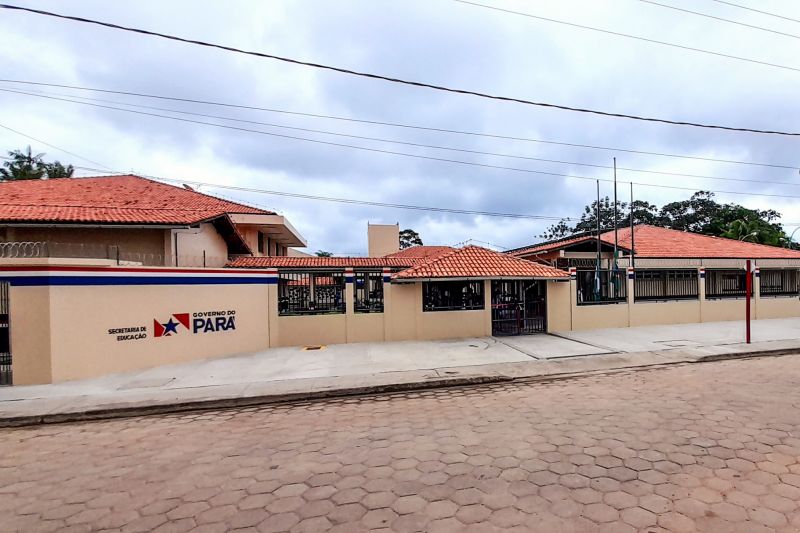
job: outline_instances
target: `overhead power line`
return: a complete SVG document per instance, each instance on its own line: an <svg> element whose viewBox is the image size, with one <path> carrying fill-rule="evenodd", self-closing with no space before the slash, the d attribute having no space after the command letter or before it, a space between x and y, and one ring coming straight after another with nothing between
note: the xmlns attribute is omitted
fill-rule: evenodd
<svg viewBox="0 0 800 533"><path fill-rule="evenodd" d="M713 162L752 166L797 170L799 165L789 165L716 158L659 152L558 141L472 131L432 127L392 122L360 119L348 117L245 105L221 102L115 90L69 85L7 79L0 79L0 82L68 89L138 97L231 108L334 120L355 123L386 126L400 128L496 139L536 143L617 152ZM123 105L136 105L125 102ZM75 98L85 98L77 96L71 96Z"/></svg>
<svg viewBox="0 0 800 533"><path fill-rule="evenodd" d="M101 102L159 111L265 126L349 138L447 151L483 155L549 163L580 166L612 170L613 166L519 155L421 143L405 141L308 128L216 115L152 106L109 100L76 96L14 90L0 87L0 91L62 101L79 104L87 104L87 102L71 99L76 98L93 102ZM619 166L616 170L640 173L686 177L709 180L741 182L763 184L771 184L800 187L800 183L784 181L723 177L624 167Z"/></svg>
<svg viewBox="0 0 800 533"><path fill-rule="evenodd" d="M265 189L218 184L207 182L136 173L135 175L159 181L178 184L254 193L311 200L389 208L433 212L504 218L550 221L556 221L560 220L575 221L574 218L558 216L462 209L371 201L349 198L331 197ZM200 210L188 208L162 208L122 206L107 208L113 210L162 211L184 211L195 212ZM94 172L106 172L103 170L90 167L76 166L76 169ZM57 207L96 207L72 203L58 204ZM20 205L34 207L42 204L32 204L8 203L0 200L0 205ZM248 203L240 200L216 195L221 198L245 205ZM131 172L113 171L113 175L127 175ZM0 159L10 160L10 157L0 156Z"/></svg>
<svg viewBox="0 0 800 533"><path fill-rule="evenodd" d="M800 35L788 33L763 27L712 15L657 2L652 0L638 0L641 2L668 9L711 19L750 28L796 39L800 39Z"/></svg>
<svg viewBox="0 0 800 533"><path fill-rule="evenodd" d="M171 120L263 135L318 144L352 149L362 151L392 155L410 158L443 162L476 167L563 178L605 182L614 183L612 179L576 175L506 166L410 153L315 139L246 128L154 113L132 109L128 109L89 102L76 101L54 97L46 97L55 100L61 100L88 106ZM717 190L705 189L716 193L750 196L758 196L782 198L800 198L800 196L751 192ZM618 183L638 185L644 187L691 191L695 192L696 188L628 181L618 181ZM0 90L8 92L16 92L5 89Z"/></svg>
<svg viewBox="0 0 800 533"><path fill-rule="evenodd" d="M734 7L745 10L762 14L789 21L796 22L800 23L799 19L792 18L778 14L749 7L724 0L710 0L718 3Z"/></svg>
<svg viewBox="0 0 800 533"><path fill-rule="evenodd" d="M21 11L63 19L76 21L139 34L158 37L175 41L278 61L372 79L447 92L547 108L577 112L609 117L674 125L742 132L787 136L800 136L800 132L791 132L699 123L688 121L682 121L597 110L529 100L521 98L497 95L472 90L455 88L418 81L408 80L391 76L358 71L346 68L295 59L268 53L249 51L238 48L136 28L128 27L81 17L70 16L42 10L0 3L0 8ZM643 38L639 39L689 50L699 51L710 54L800 72L800 68L786 66L678 45ZM524 15L565 24L628 37L632 36L549 19L461 0L453 0L460 2L482 7Z"/></svg>
<svg viewBox="0 0 800 533"><path fill-rule="evenodd" d="M493 10L559 24L621 37L629 38L670 47L736 60L793 71L800 72L800 68L729 54L663 41L620 32L609 30L531 14L465 0L452 0L455 2Z"/></svg>
<svg viewBox="0 0 800 533"><path fill-rule="evenodd" d="M84 157L77 154L41 140L33 137L24 133L2 124L0 124L0 128L2 128L29 139L44 145L55 149L70 155L77 158L88 162L92 164L98 165L108 170L112 170L111 168L103 164L90 159Z"/></svg>

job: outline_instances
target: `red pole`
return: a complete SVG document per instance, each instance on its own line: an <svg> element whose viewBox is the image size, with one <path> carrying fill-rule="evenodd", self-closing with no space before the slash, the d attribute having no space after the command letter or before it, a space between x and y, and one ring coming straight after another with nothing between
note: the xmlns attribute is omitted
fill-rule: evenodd
<svg viewBox="0 0 800 533"><path fill-rule="evenodd" d="M746 343L751 344L751 305L752 285L751 264L751 260L746 260Z"/></svg>

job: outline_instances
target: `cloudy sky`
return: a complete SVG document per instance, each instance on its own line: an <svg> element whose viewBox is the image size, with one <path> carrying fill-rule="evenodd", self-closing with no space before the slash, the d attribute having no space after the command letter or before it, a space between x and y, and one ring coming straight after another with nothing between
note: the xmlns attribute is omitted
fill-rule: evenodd
<svg viewBox="0 0 800 533"><path fill-rule="evenodd" d="M654 187L660 185L720 191L719 200L781 211L785 223L800 223L800 175L797 170L649 155L387 126L280 113L0 82L0 88L37 93L39 97L0 91L0 124L86 158L80 159L0 127L0 150L31 146L51 158L99 171L81 170L80 175L101 174L105 168L167 178L360 200L556 217L576 217L595 194L594 181L414 158L172 120L40 97L49 96L367 148L543 172L609 179L612 170L582 165L610 165L614 155L623 168L798 184L788 185L702 179L620 170L619 180L636 182L636 196L658 204L688 197L692 191ZM681 120L799 132L800 109L797 100L800 71L755 64L668 47L445 0L383 0L143 1L135 2L17 0L17 4L310 61L442 85L557 104ZM403 86L24 13L0 10L0 70L3 78L106 89L530 139L799 167L798 138L707 130L600 117ZM484 0L493 6L800 69L800 23L757 14L710 0L658 0L669 4L798 36L792 37L713 20L635 0ZM453 244L473 239L508 248L531 243L550 222L381 208L204 187L200 190L273 209L287 216L308 240L310 249L357 255L366 251L366 223L395 223L418 230L426 244ZM570 162L565 164L429 148L330 135L324 132ZM738 0L742 4L800 19L800 4L783 0ZM309 132L230 120L245 120L321 131ZM173 111L213 114L227 119L198 118ZM601 183L602 194L611 194L611 184ZM621 200L628 197L628 185L620 188ZM149 110L134 106L155 106L172 111Z"/></svg>

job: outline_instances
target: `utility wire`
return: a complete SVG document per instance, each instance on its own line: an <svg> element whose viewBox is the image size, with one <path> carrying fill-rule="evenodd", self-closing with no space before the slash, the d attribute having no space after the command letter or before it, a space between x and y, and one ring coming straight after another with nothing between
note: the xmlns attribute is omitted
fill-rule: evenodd
<svg viewBox="0 0 800 533"><path fill-rule="evenodd" d="M800 68L739 56L663 41L590 26L539 16L531 14L465 0L452 0L456 2L506 13L513 14L535 19L602 33L616 36L629 38L660 45L731 59L767 66L793 71L800 72Z"/></svg>
<svg viewBox="0 0 800 533"><path fill-rule="evenodd" d="M136 175L158 181L229 190L312 200L400 209L494 217L520 219L555 221L561 220L574 221L574 218L556 216L460 209L380 202L347 198L331 197L274 190L218 184L207 182L166 177L137 173ZM193 212L199 210L188 208L163 208L122 206L124 207L107 207L112 210L123 209L142 211L188 211ZM60 204L56 207L79 207L98 208L98 206L89 206L78 204ZM0 205L18 205L34 207L43 205L38 204L4 203L0 200ZM96 172L104 172L100 169L79 166L75 169ZM229 201L248 206L240 200L230 199ZM115 172L114 175L126 175L131 174L124 172ZM0 159L10 160L11 158L0 155ZM103 176L92 176L96 178Z"/></svg>
<svg viewBox="0 0 800 533"><path fill-rule="evenodd" d="M745 10L762 14L789 21L796 22L800 23L800 20L792 18L778 14L761 10L738 4L724 0L711 0L711 1Z"/></svg>
<svg viewBox="0 0 800 533"><path fill-rule="evenodd" d="M41 140L33 137L24 133L2 124L0 124L0 128L2 128L24 137L49 147L53 148L77 158L88 162L92 164L98 165L108 170L112 170L111 168L103 164L93 160L89 159L67 150Z"/></svg>
<svg viewBox="0 0 800 533"><path fill-rule="evenodd" d="M763 31L796 39L800 39L800 35L788 33L759 26L745 23L712 15L657 2L652 0L638 0L641 2L677 11L691 14L702 17L708 18L741 26L749 28Z"/></svg>
<svg viewBox="0 0 800 533"><path fill-rule="evenodd" d="M382 121L369 120L330 115L244 105L204 100L200 100L159 95L58 84L8 79L0 79L0 82L70 89L172 101L208 105L247 110L252 110L357 123L453 134L526 142L636 154L742 165L798 170L798 165L788 165L715 158L639 150L556 141L462 130L449 129ZM77 96L71 96L75 98L86 98ZM127 103L123 105L136 105Z"/></svg>
<svg viewBox="0 0 800 533"><path fill-rule="evenodd" d="M450 163L469 166L556 177L614 183L613 179L600 178L513 167L416 154L348 144L282 134L229 125L221 124L159 114L131 109L127 109L88 102L73 101L54 97L46 97L50 99L69 101L78 104L107 109L189 123L210 126L218 128L246 132L275 137L363 151L412 158ZM782 198L800 198L800 196L737 191L709 190L716 193L750 196L758 196ZM631 184L646 187L678 190L695 191L695 188L627 181L618 181L618 183Z"/></svg>
<svg viewBox="0 0 800 533"><path fill-rule="evenodd" d="M513 154L501 153L446 146L428 144L352 134L308 128L216 115L152 106L103 99L48 93L13 90L0 87L0 91L43 98L53 99L80 104L86 104L86 102L71 99L77 98L94 102L100 102L146 109L250 124L350 138L448 151L492 156L568 165L572 165L612 170L613 166L543 158ZM800 187L800 183L784 181L752 179L724 177L642 169L626 167L617 167L617 170L640 173L686 177L709 180L744 182L763 184L773 184Z"/></svg>
<svg viewBox="0 0 800 533"><path fill-rule="evenodd" d="M184 184L205 187L223 189L313 200L403 209L440 212L520 219L577 221L577 218L543 215L529 215L525 214L467 210L399 204L395 204L344 198L308 195L304 194L247 187L242 187L190 180L136 173L135 175L162 182ZM116 209L156 210L175 210L170 208L151 208L117 207ZM89 167L77 166L74 168L94 172L103 172L103 170ZM800 226L800 223L785 222L781 225L792 227ZM247 206L247 202L231 198L230 201ZM0 205L13 205L40 206L41 204L1 204ZM131 174L124 172L115 172L116 175L126 175ZM182 211L194 211L187 208L178 208ZM0 159L10 160L10 157L0 156ZM800 198L800 197L784 196L790 198ZM503 248L499 245L492 246ZM80 207L71 205L68 207ZM228 199L218 195L221 198Z"/></svg>
<svg viewBox="0 0 800 533"><path fill-rule="evenodd" d="M454 88L430 83L410 80L295 59L261 52L248 51L233 47L135 28L80 17L64 15L47 11L0 3L0 8L27 12L47 16L76 21L139 34L158 37L185 43L294 64L342 73L355 76L447 92L547 108L592 114L602 116L676 125L741 132L788 136L800 136L800 132L791 132L727 126L673 120L582 108L505 96L495 95L472 90ZM786 66L678 45L636 37L638 39L719 56L800 72L800 68ZM453 0L459 2L542 19L531 15L460 0ZM632 36L549 19L544 19L560 23L628 37Z"/></svg>

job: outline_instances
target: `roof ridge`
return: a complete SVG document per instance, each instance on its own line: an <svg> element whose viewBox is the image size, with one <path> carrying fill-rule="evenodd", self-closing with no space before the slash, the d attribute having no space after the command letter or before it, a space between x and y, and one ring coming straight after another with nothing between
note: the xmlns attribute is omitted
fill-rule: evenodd
<svg viewBox="0 0 800 533"><path fill-rule="evenodd" d="M470 246L460 248L454 248L441 254L437 255L427 258L420 258L419 262L408 269L403 272L412 272L421 268L424 267L430 266L463 250Z"/></svg>

